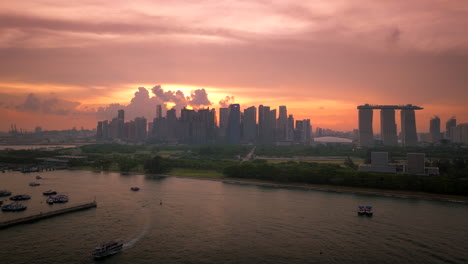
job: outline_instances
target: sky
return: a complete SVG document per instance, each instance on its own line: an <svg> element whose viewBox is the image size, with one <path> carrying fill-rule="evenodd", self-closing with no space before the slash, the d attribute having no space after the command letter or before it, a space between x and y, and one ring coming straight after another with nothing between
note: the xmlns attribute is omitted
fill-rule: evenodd
<svg viewBox="0 0 468 264"><path fill-rule="evenodd" d="M275 108L283 104L296 119L311 119L312 126L340 130L351 130L357 127L358 117L357 104L411 104L423 107L416 115L418 132L428 132L429 118L439 115L443 125L449 117L456 116L458 123L468 122L468 33L468 2L449 0L398 0L386 1L364 0L312 0L308 1L244 0L231 1L211 0L160 1L156 0L98 0L94 1L24 0L26 1L0 1L0 131L8 131L13 123L19 128L30 130L39 125L45 130L80 128L94 129L98 121L115 118L118 109L125 109L128 120L141 115L151 120L155 115L156 104L161 104L166 108L216 108L237 102L244 108L261 104ZM374 111L374 130L379 131L379 113Z"/></svg>

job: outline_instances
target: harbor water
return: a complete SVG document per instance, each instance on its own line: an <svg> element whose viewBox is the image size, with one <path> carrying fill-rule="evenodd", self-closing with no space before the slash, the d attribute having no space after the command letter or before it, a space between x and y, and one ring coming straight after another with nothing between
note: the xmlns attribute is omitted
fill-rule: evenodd
<svg viewBox="0 0 468 264"><path fill-rule="evenodd" d="M103 260L98 263L464 263L468 262L468 205L454 203L305 190L299 190L173 177L164 178L151 176L87 171L51 171L29 174L14 172L0 173L0 189L8 189L15 194L28 194L32 196L31 200L20 202L29 207L23 212L0 212L0 222L95 200L98 208L89 209L0 230L0 260L4 263L95 263L91 254L97 244L117 239L124 240L124 250ZM67 194L71 200L66 204L47 205L42 192L50 189ZM356 210L358 205L373 205L374 217L358 216ZM40 186L32 187L27 184L33 181L40 182ZM133 185L142 188L136 192L129 190ZM35 175L40 175L42 179L36 180Z"/></svg>

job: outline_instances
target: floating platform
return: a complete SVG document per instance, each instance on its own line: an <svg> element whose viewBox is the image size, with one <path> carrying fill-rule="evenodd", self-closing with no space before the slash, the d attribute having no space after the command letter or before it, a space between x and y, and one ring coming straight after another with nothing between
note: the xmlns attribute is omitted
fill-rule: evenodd
<svg viewBox="0 0 468 264"><path fill-rule="evenodd" d="M97 207L97 204L94 200L93 202L81 204L57 210L47 212L29 216L17 219L15 219L3 222L0 222L0 229L2 229L21 224L29 223L56 216L69 213L86 209L93 208Z"/></svg>

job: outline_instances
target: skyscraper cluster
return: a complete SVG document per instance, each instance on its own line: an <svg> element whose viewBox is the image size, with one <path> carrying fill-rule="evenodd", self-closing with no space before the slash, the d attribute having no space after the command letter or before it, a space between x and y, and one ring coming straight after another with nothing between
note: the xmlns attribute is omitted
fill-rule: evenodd
<svg viewBox="0 0 468 264"><path fill-rule="evenodd" d="M112 119L110 122L107 120L98 122L96 136L97 141L117 140L126 141L131 141L135 142L144 141L147 137L147 120L143 117L138 117L131 121L125 123L125 115L124 110L118 110L117 117Z"/></svg>
<svg viewBox="0 0 468 264"><path fill-rule="evenodd" d="M185 144L208 144L215 143L238 144L258 143L263 144L273 144L278 143L282 144L301 143L306 144L310 142L312 137L312 127L309 119L295 121L292 115L288 116L286 106L279 106L279 117L276 110L266 106L260 105L258 109L254 106L249 107L241 111L240 104L231 104L228 108L219 108L219 123L217 117L215 109L204 109L194 110L185 108L181 110L180 117L177 117L175 109L168 110L163 117L161 104L156 106L156 116L152 123L148 123L148 130L146 134L146 120L142 117L129 122L124 122L124 110L119 110L117 117L110 121L104 121L98 122L97 133L97 140L115 140L138 141L149 140L156 143Z"/></svg>

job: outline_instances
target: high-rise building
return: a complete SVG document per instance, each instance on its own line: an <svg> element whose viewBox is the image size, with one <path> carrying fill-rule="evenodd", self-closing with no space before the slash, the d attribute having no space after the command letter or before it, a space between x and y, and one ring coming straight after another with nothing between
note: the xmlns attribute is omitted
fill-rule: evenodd
<svg viewBox="0 0 468 264"><path fill-rule="evenodd" d="M286 136L286 140L289 141L293 141L294 139L294 119L293 115L289 115L287 122Z"/></svg>
<svg viewBox="0 0 468 264"><path fill-rule="evenodd" d="M160 104L156 106L156 117L157 119L162 118L162 107Z"/></svg>
<svg viewBox="0 0 468 264"><path fill-rule="evenodd" d="M446 139L453 141L453 134L455 127L456 129L457 124L456 119L455 117L451 117L446 123L446 127L445 134Z"/></svg>
<svg viewBox="0 0 468 264"><path fill-rule="evenodd" d="M381 109L381 135L384 147L385 146L396 146L397 144L397 129L395 119L395 110L393 109Z"/></svg>
<svg viewBox="0 0 468 264"><path fill-rule="evenodd" d="M366 147L374 145L373 144L373 128L372 124L373 120L373 110L371 109L359 109L359 142L360 146Z"/></svg>
<svg viewBox="0 0 468 264"><path fill-rule="evenodd" d="M146 140L147 134L147 122L146 118L142 117L138 117L134 119L135 125L135 137L134 135L135 140L139 141L143 141Z"/></svg>
<svg viewBox="0 0 468 264"><path fill-rule="evenodd" d="M257 129L256 120L256 106L252 106L244 110L243 121L243 125L242 127L243 131L242 136L243 134L243 141L245 142L254 143L256 140Z"/></svg>
<svg viewBox="0 0 468 264"><path fill-rule="evenodd" d="M452 130L453 132L453 142L458 143L464 144L468 144L468 123L464 123L457 125L456 128Z"/></svg>
<svg viewBox="0 0 468 264"><path fill-rule="evenodd" d="M406 147L411 146L417 146L418 141L417 140L416 124L415 115L415 111L412 109L402 109L401 112L401 116L402 134L401 132L402 145Z"/></svg>
<svg viewBox="0 0 468 264"><path fill-rule="evenodd" d="M219 139L221 142L225 142L226 140L227 128L228 124L229 112L229 108L220 108L219 111L220 111L219 122Z"/></svg>
<svg viewBox="0 0 468 264"><path fill-rule="evenodd" d="M282 141L286 140L287 130L287 126L288 122L287 118L287 110L286 106L279 106L279 114L277 122L277 134L276 132L277 139L278 141Z"/></svg>
<svg viewBox="0 0 468 264"><path fill-rule="evenodd" d="M124 111L125 110L122 109L118 110L118 117L117 118L124 121L125 120Z"/></svg>
<svg viewBox="0 0 468 264"><path fill-rule="evenodd" d="M437 116L436 116L430 120L430 131L431 139L432 143L436 143L440 141L441 139L440 119L438 116Z"/></svg>
<svg viewBox="0 0 468 264"><path fill-rule="evenodd" d="M240 144L241 128L240 130L241 124L240 105L238 104L231 104L229 107L229 114L227 130L227 143L232 144Z"/></svg>

